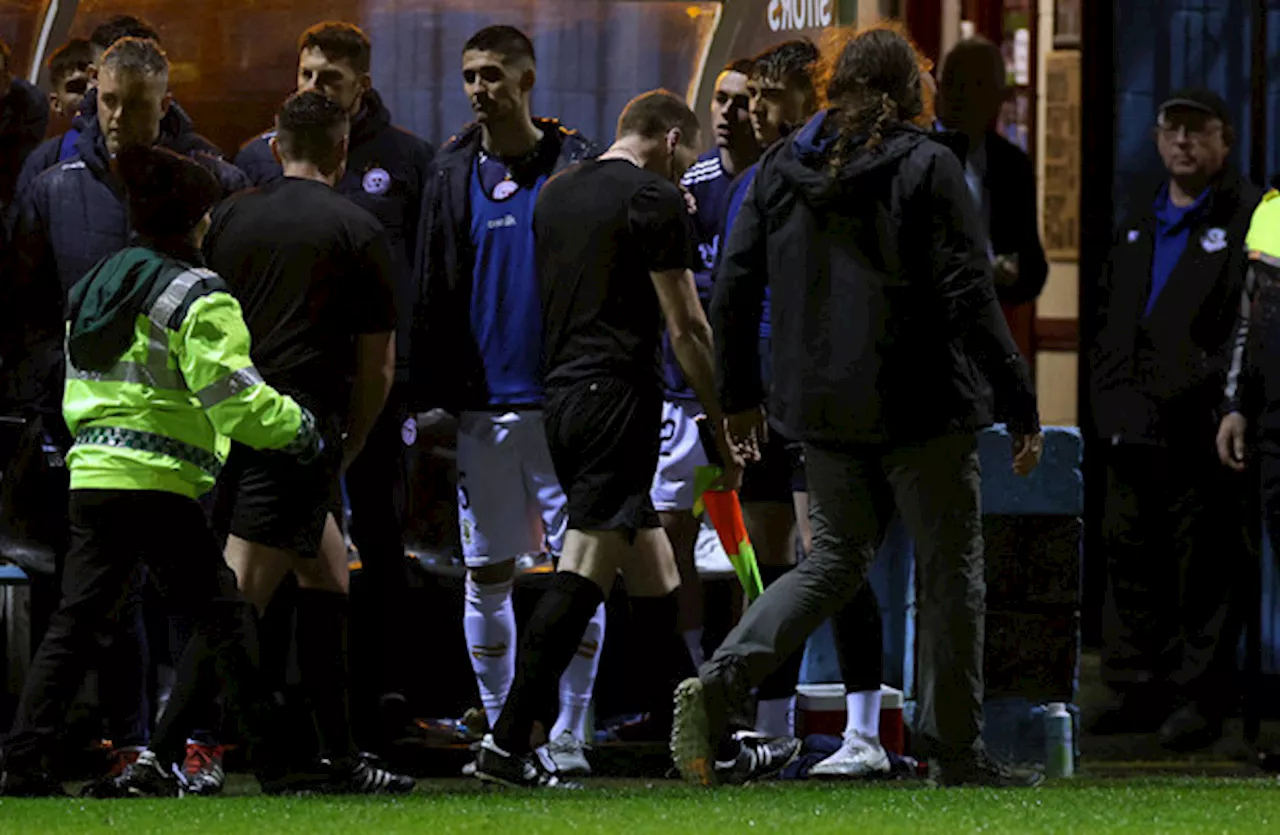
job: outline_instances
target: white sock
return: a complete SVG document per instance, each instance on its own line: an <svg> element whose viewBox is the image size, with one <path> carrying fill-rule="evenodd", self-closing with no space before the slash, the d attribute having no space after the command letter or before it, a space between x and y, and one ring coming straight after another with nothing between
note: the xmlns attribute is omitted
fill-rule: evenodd
<svg viewBox="0 0 1280 835"><path fill-rule="evenodd" d="M704 629L700 627L699 628L688 630L682 633L695 669L696 670L702 666L705 662L705 655L702 644L704 633Z"/></svg>
<svg viewBox="0 0 1280 835"><path fill-rule="evenodd" d="M548 739L554 740L568 730L579 742L589 742L587 720L600 658L605 629L605 605L601 603L584 632L579 649L564 672L560 682L560 712Z"/></svg>
<svg viewBox="0 0 1280 835"><path fill-rule="evenodd" d="M845 735L856 734L866 739L879 741L879 724L881 705L881 690L854 692L846 694L847 716Z"/></svg>
<svg viewBox="0 0 1280 835"><path fill-rule="evenodd" d="M516 650L515 641L516 625L512 602L512 581L494 585L481 586L468 574L465 582L464 631L472 666L478 682L481 699L491 728L495 725L500 715L514 677Z"/></svg>
<svg viewBox="0 0 1280 835"><path fill-rule="evenodd" d="M790 697L758 701L755 731L765 737L786 737L794 735L794 713L795 697Z"/></svg>

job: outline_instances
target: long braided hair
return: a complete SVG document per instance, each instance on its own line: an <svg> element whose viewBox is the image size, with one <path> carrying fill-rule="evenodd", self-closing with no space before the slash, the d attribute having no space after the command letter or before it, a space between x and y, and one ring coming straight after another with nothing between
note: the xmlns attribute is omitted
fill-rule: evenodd
<svg viewBox="0 0 1280 835"><path fill-rule="evenodd" d="M826 42L818 80L839 134L830 161L830 170L833 175L858 151L873 151L880 146L888 129L900 122L928 123L932 117L932 96L921 80L931 65L897 22L886 22L863 30L839 29Z"/></svg>

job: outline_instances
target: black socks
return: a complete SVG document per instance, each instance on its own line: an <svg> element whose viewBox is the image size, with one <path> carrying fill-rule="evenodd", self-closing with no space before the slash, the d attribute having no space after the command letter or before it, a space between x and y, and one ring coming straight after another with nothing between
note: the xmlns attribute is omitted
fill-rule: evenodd
<svg viewBox="0 0 1280 835"><path fill-rule="evenodd" d="M493 735L497 745L508 752L522 754L530 751L530 735L541 708L548 700L580 645L584 631L604 598L602 591L592 580L570 572L557 572L523 632L517 657L517 669L502 714L494 728Z"/></svg>
<svg viewBox="0 0 1280 835"><path fill-rule="evenodd" d="M696 672L678 625L678 590L661 597L632 597L630 601L632 614L632 630L637 639L631 642L631 650L634 654L637 669L645 678L639 685L643 687L645 705L655 729L669 730L673 716L675 687L683 680L695 676Z"/></svg>
<svg viewBox="0 0 1280 835"><path fill-rule="evenodd" d="M348 629L349 601L347 594L299 588L297 596L297 648L302 687L312 707L320 748L320 755L335 762L348 760L357 754L350 727L347 633Z"/></svg>

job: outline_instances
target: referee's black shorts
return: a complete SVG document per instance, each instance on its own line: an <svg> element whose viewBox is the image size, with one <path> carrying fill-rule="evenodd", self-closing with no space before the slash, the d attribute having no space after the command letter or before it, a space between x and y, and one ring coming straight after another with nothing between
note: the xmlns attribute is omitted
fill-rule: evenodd
<svg viewBox="0 0 1280 835"><path fill-rule="evenodd" d="M661 527L649 494L658 462L661 430L662 396L655 386L652 392L613 377L598 377L547 390L544 408L544 419L550 454L567 503L568 528L586 531L617 530L633 540L639 530Z"/></svg>

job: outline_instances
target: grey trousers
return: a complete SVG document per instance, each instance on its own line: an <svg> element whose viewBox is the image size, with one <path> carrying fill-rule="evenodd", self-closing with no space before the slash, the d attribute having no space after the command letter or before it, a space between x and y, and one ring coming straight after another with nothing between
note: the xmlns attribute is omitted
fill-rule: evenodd
<svg viewBox="0 0 1280 835"><path fill-rule="evenodd" d="M866 576L895 510L900 513L914 541L919 590L917 639L918 695L915 729L933 755L944 759L963 756L981 748L985 588L980 501L980 467L974 434L936 438L908 447L804 445L813 537L813 554L763 592L700 672L707 694L712 731L718 738L744 714L753 689L865 584Z"/></svg>

